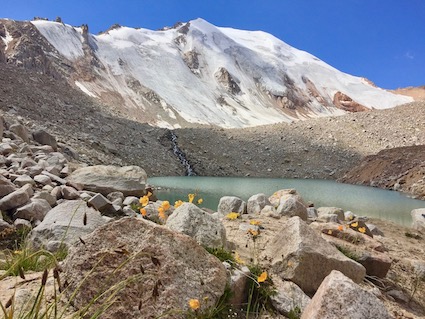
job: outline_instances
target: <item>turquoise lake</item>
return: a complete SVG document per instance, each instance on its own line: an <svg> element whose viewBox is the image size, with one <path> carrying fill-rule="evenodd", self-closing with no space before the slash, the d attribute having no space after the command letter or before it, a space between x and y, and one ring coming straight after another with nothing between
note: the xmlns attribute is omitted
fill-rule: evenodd
<svg viewBox="0 0 425 319"><path fill-rule="evenodd" d="M410 210L425 207L425 201L412 199L398 192L363 186L344 184L328 180L300 179L280 179L237 177L217 177L181 176L179 177L156 177L147 179L149 184L160 188L156 193L159 199L169 200L172 205L178 199L187 201L187 193L196 193L198 198L203 198L202 206L216 211L219 200L222 196L237 196L245 200L254 194L263 193L269 196L277 190L291 188L296 189L305 200L313 202L316 207L326 206L339 207L347 211L352 211L355 215L372 217L389 220L405 226L410 226L411 222Z"/></svg>

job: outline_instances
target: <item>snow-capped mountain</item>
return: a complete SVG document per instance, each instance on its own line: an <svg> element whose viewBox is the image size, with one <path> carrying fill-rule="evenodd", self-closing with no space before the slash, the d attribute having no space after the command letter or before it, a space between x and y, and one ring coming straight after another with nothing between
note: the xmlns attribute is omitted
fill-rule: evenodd
<svg viewBox="0 0 425 319"><path fill-rule="evenodd" d="M159 31L116 26L99 35L90 34L86 25L75 27L62 23L40 20L20 23L9 20L0 20L0 60L36 69L65 79L88 95L101 101L130 118L160 126L177 127L198 124L209 124L225 127L245 127L320 116L338 115L350 111L361 111L374 108L390 108L413 100L408 97L394 94L374 86L364 79L343 73L308 53L294 48L271 35L260 31L246 31L217 27L200 18L192 21Z"/></svg>

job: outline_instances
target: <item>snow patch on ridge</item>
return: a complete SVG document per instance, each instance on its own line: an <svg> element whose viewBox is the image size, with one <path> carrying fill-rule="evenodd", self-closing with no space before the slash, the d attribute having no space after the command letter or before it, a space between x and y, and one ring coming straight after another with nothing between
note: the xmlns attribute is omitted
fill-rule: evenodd
<svg viewBox="0 0 425 319"><path fill-rule="evenodd" d="M8 48L9 43L13 40L13 38L10 34L6 28L5 29L5 37L1 37L6 47L5 48L6 51Z"/></svg>
<svg viewBox="0 0 425 319"><path fill-rule="evenodd" d="M77 28L67 25L61 23L41 20L31 21L31 22L52 45L54 46L57 51L68 59L72 61L84 56L83 47L82 43L83 43L82 31L81 28Z"/></svg>
<svg viewBox="0 0 425 319"><path fill-rule="evenodd" d="M93 97L97 98L97 96L88 90L83 84L78 81L76 81L74 82L77 87L86 94L91 97Z"/></svg>

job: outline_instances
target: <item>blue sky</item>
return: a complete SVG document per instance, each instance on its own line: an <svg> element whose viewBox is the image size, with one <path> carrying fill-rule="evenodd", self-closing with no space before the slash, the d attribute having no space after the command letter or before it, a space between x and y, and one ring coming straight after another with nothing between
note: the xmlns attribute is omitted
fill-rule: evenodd
<svg viewBox="0 0 425 319"><path fill-rule="evenodd" d="M36 16L46 17L50 19L61 16L65 23L75 25L88 24L91 33L97 33L116 23L127 26L154 29L172 25L178 21L187 21L200 17L216 25L249 30L262 30L270 33L296 48L307 51L342 71L355 75L367 77L381 87L391 89L401 87L425 85L425 0L245 0L241 1L233 0L120 0L26 0L3 0L0 9L0 16L18 20L29 20Z"/></svg>

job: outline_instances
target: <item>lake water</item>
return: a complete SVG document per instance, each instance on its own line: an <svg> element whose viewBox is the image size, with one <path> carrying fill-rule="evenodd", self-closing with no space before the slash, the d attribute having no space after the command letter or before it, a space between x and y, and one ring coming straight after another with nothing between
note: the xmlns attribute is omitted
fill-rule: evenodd
<svg viewBox="0 0 425 319"><path fill-rule="evenodd" d="M296 189L305 200L313 202L316 207L326 206L339 207L347 211L351 211L357 215L373 217L389 220L405 226L411 226L411 210L425 207L425 201L415 200L395 191L389 191L371 187L343 184L328 180L298 179L287 179L220 177L159 177L149 178L148 183L163 188L156 192L159 199L169 200L172 205L178 199L188 202L187 193L195 193L204 200L201 206L216 210L221 196L237 196L245 200L254 194L263 193L269 196L277 190L291 188Z"/></svg>

